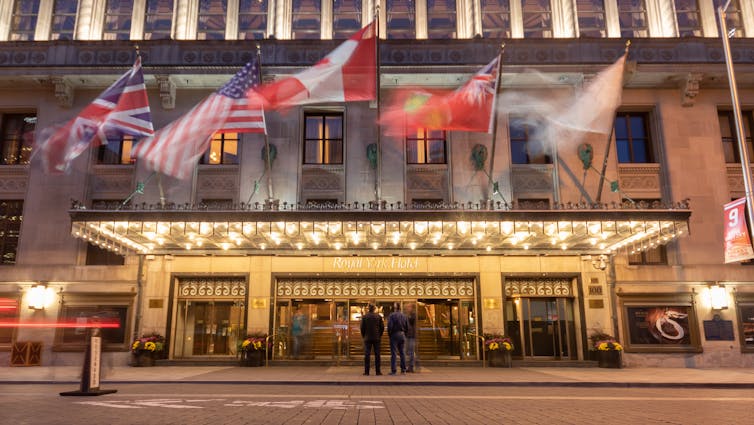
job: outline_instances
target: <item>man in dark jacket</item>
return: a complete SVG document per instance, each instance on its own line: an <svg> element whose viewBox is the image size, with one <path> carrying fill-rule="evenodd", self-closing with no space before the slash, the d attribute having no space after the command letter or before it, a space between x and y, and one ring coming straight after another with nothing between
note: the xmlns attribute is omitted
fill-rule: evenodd
<svg viewBox="0 0 754 425"><path fill-rule="evenodd" d="M370 304L368 307L368 313L361 318L360 329L364 344L364 375L369 375L370 365L370 353L373 349L375 358L375 375L381 375L380 350L380 340L384 332L384 322L381 316L375 312L375 306Z"/></svg>
<svg viewBox="0 0 754 425"><path fill-rule="evenodd" d="M397 370L396 365L396 355L400 355L400 366L401 374L406 374L405 349L405 336L408 329L408 324L406 316L400 311L400 303L396 302L394 305L393 311L388 318L388 333L390 342L391 362L391 375L395 375Z"/></svg>

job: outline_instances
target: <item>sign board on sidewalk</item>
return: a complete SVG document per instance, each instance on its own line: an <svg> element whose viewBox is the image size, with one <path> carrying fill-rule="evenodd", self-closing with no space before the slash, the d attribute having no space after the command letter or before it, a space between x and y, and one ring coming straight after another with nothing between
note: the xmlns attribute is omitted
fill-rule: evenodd
<svg viewBox="0 0 754 425"><path fill-rule="evenodd" d="M746 199L742 198L724 205L724 237L725 263L730 263L743 261L754 258L754 251L752 245L746 218Z"/></svg>

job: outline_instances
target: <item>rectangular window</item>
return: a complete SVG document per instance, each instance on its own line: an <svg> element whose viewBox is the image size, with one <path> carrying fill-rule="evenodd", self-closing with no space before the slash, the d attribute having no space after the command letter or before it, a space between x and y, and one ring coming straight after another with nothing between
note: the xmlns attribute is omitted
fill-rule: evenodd
<svg viewBox="0 0 754 425"><path fill-rule="evenodd" d="M304 153L304 164L343 164L343 113L306 113L305 118Z"/></svg>
<svg viewBox="0 0 754 425"><path fill-rule="evenodd" d="M147 0L144 27L144 34L143 38L146 40L159 39L169 39L172 35L172 28L174 0Z"/></svg>
<svg viewBox="0 0 754 425"><path fill-rule="evenodd" d="M87 243L86 260L86 265L125 265L125 258L121 255L119 255L110 251L91 244L92 243Z"/></svg>
<svg viewBox="0 0 754 425"><path fill-rule="evenodd" d="M20 306L20 300L17 294L7 293L0 293L0 321L7 323L17 323L20 315L19 304ZM14 342L16 327L0 327L0 350L9 350Z"/></svg>
<svg viewBox="0 0 754 425"><path fill-rule="evenodd" d="M241 0L238 21L238 28L239 30L238 39L244 39L248 40L253 39L258 40L266 38L267 34L267 23L268 0Z"/></svg>
<svg viewBox="0 0 754 425"><path fill-rule="evenodd" d="M428 38L433 39L449 39L456 38L456 31L457 11L456 0L427 0L427 10Z"/></svg>
<svg viewBox="0 0 754 425"><path fill-rule="evenodd" d="M5 165L25 165L29 164L32 151L33 141L33 136L37 119L36 113L31 112L29 113L10 113L2 114L2 122L0 146L0 164Z"/></svg>
<svg viewBox="0 0 754 425"><path fill-rule="evenodd" d="M107 0L104 23L103 40L126 40L130 39L130 34L133 6L133 0Z"/></svg>
<svg viewBox="0 0 754 425"><path fill-rule="evenodd" d="M443 130L418 129L415 135L408 135L406 138L406 158L408 164L446 164L447 160L446 155L446 132Z"/></svg>
<svg viewBox="0 0 754 425"><path fill-rule="evenodd" d="M698 4L698 0L674 0L675 10L678 28L678 35L681 37L702 37L701 18Z"/></svg>
<svg viewBox="0 0 754 425"><path fill-rule="evenodd" d="M619 21L621 33L621 37L627 38L638 37L649 37L646 6L644 0L617 0L618 6Z"/></svg>
<svg viewBox="0 0 754 425"><path fill-rule="evenodd" d="M652 143L648 125L648 113L620 112L617 115L614 127L617 150L617 154L619 163L653 163Z"/></svg>
<svg viewBox="0 0 754 425"><path fill-rule="evenodd" d="M225 33L227 14L227 0L199 0L199 8L197 30L197 40L221 40L225 39Z"/></svg>
<svg viewBox="0 0 754 425"><path fill-rule="evenodd" d="M524 35L525 38L550 38L553 36L552 27L552 12L550 0L522 0L522 8Z"/></svg>
<svg viewBox="0 0 754 425"><path fill-rule="evenodd" d="M321 35L321 0L292 0L292 19L291 26L293 39L319 39Z"/></svg>
<svg viewBox="0 0 754 425"><path fill-rule="evenodd" d="M415 5L413 0L387 0L386 19L386 30L388 39L415 39L416 35L416 26L415 22L416 16L416 12Z"/></svg>
<svg viewBox="0 0 754 425"><path fill-rule="evenodd" d="M11 18L10 41L29 41L34 40L34 36L39 12L40 0L16 0L14 5L13 14Z"/></svg>
<svg viewBox="0 0 754 425"><path fill-rule="evenodd" d="M734 115L732 111L718 111L718 115L720 127L722 144L726 163L740 163L740 153L737 140ZM744 129L745 144L750 161L754 161L754 141L752 137L752 128L754 128L754 110L744 110L742 113L742 121Z"/></svg>
<svg viewBox="0 0 754 425"><path fill-rule="evenodd" d="M583 37L602 38L607 37L605 9L604 4L604 0L576 0L576 4L578 19L579 36Z"/></svg>
<svg viewBox="0 0 754 425"><path fill-rule="evenodd" d="M339 0L334 3L333 10L333 39L346 39L359 30L363 26L361 22L362 8L362 0Z"/></svg>
<svg viewBox="0 0 754 425"><path fill-rule="evenodd" d="M209 149L201 158L201 164L212 165L230 165L239 163L238 156L238 133L215 133L210 143Z"/></svg>
<svg viewBox="0 0 754 425"><path fill-rule="evenodd" d="M733 37L745 37L742 11L741 9L739 0L731 0L726 12L726 26L729 32L735 30ZM717 7L724 6L727 0L714 0L715 12L715 19L717 23Z"/></svg>
<svg viewBox="0 0 754 425"><path fill-rule="evenodd" d="M510 38L511 34L511 16L509 0L480 0L482 28L484 38Z"/></svg>
<svg viewBox="0 0 754 425"><path fill-rule="evenodd" d="M98 321L115 322L121 325L117 328L101 328L103 351L126 351L129 347L130 341L128 335L131 308L133 303L133 296L127 295L64 295L58 322L65 323L81 324L81 327L74 327L58 328L56 332L56 351L81 351L87 346L87 326Z"/></svg>
<svg viewBox="0 0 754 425"><path fill-rule="evenodd" d="M551 156L545 153L541 145L541 141L538 141L536 137L538 125L522 117L512 116L511 115L509 125L512 164L551 164L552 160Z"/></svg>
<svg viewBox="0 0 754 425"><path fill-rule="evenodd" d="M133 137L129 135L124 135L120 141L114 141L110 140L107 144L98 146L97 164L108 164L113 165L117 164L122 165L135 163L135 159L131 158L131 153L134 143Z"/></svg>
<svg viewBox="0 0 754 425"><path fill-rule="evenodd" d="M736 304L738 308L739 333L743 352L754 352L754 296L751 294L737 294Z"/></svg>
<svg viewBox="0 0 754 425"><path fill-rule="evenodd" d="M5 265L12 265L16 263L16 255L23 216L23 201L19 200L0 200L0 264Z"/></svg>
<svg viewBox="0 0 754 425"><path fill-rule="evenodd" d="M51 40L72 40L74 36L78 5L78 0L55 0L52 18L51 35Z"/></svg>

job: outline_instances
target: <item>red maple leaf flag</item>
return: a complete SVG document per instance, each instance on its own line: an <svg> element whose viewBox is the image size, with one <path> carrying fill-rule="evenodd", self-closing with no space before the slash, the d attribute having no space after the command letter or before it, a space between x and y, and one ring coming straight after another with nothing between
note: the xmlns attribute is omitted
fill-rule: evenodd
<svg viewBox="0 0 754 425"><path fill-rule="evenodd" d="M249 97L255 101L257 96L261 97L266 108L271 109L284 109L292 106L316 103L360 101L376 99L376 39L375 22L372 22L340 45L312 67L286 78L259 86L249 92Z"/></svg>
<svg viewBox="0 0 754 425"><path fill-rule="evenodd" d="M385 107L379 123L386 127L386 134L398 135L424 128L491 133L494 121L495 105L497 96L496 92L500 57L500 55L480 70L465 84L454 91L419 88L407 88L395 90L390 101Z"/></svg>

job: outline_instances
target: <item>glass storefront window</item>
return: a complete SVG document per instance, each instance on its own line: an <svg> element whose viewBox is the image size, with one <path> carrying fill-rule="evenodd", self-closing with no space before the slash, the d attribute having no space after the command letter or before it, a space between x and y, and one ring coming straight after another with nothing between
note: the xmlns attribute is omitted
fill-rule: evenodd
<svg viewBox="0 0 754 425"><path fill-rule="evenodd" d="M239 342L245 337L245 303L240 300L199 300L179 299L176 332L177 338L175 348L175 356L180 358L195 356L236 356Z"/></svg>

